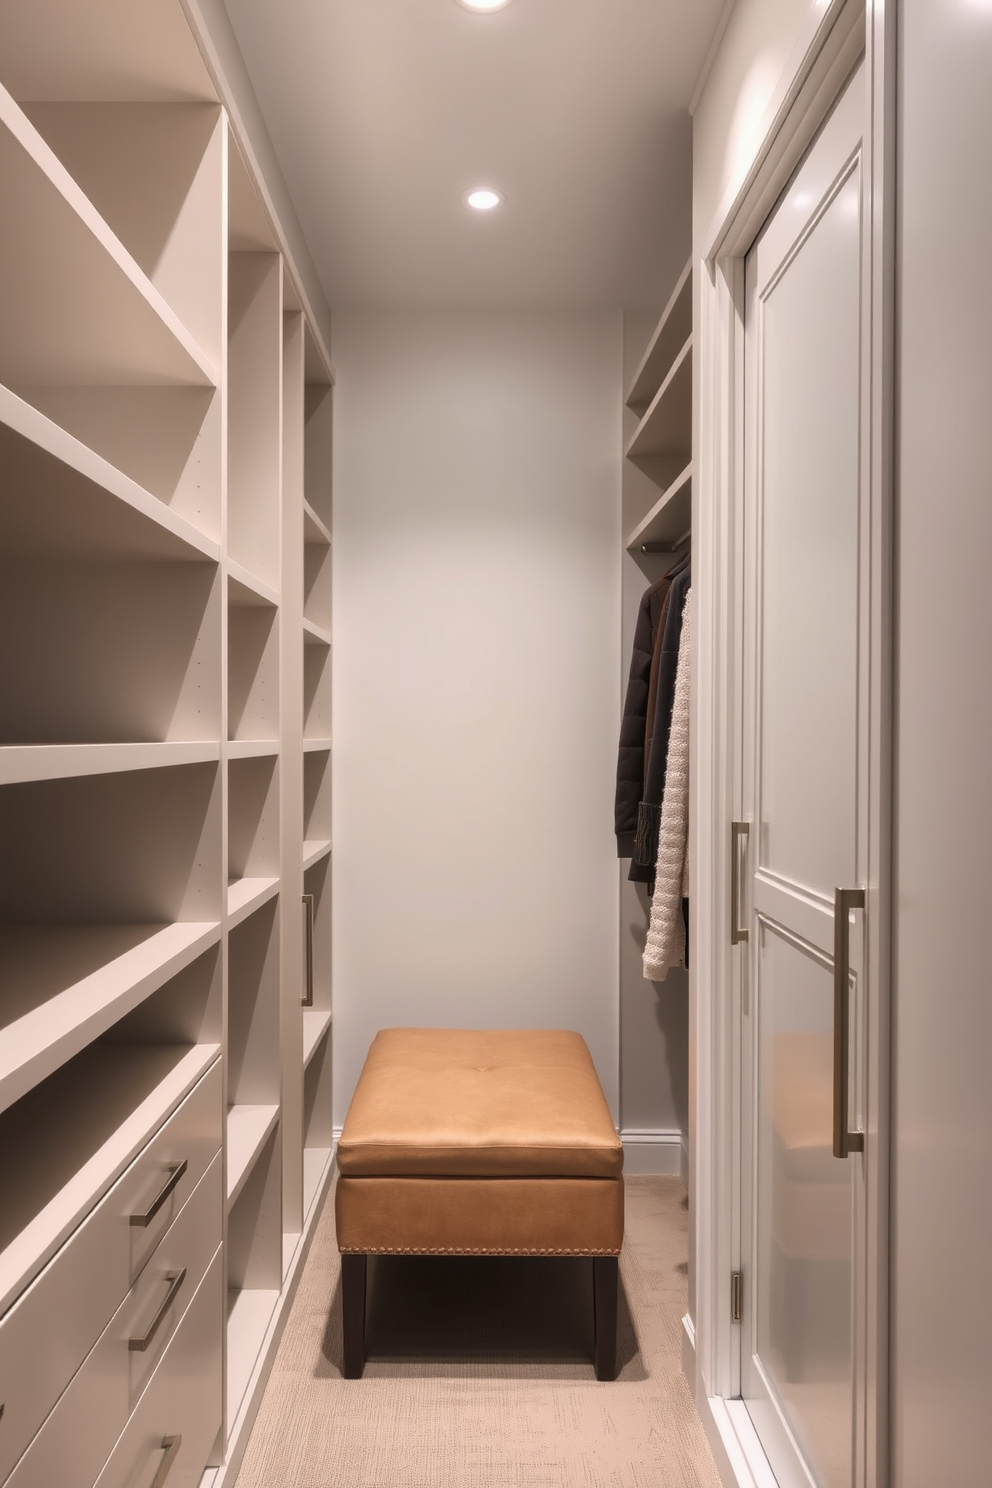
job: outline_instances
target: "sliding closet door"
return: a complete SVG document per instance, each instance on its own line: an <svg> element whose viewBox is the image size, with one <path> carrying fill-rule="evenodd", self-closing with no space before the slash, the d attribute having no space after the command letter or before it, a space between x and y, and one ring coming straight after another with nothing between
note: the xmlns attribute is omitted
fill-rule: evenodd
<svg viewBox="0 0 992 1488"><path fill-rule="evenodd" d="M746 259L746 440L742 788L746 828L736 839L741 891L735 937L741 942L744 1266L741 1378L743 1396L781 1488L857 1488L860 1244L862 1163L859 1113L864 927L860 887L865 883L864 760L863 569L861 474L864 67L859 68Z"/></svg>

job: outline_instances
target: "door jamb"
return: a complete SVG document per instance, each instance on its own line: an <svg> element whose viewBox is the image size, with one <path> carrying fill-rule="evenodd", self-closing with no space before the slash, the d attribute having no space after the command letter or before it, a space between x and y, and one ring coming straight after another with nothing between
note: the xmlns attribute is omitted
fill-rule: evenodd
<svg viewBox="0 0 992 1488"><path fill-rule="evenodd" d="M753 1459L757 1439L740 1416L739 1340L730 1316L731 1273L740 1266L740 1021L734 995L734 962L729 941L730 827L740 807L731 743L738 669L733 649L740 598L735 569L736 527L743 476L743 267L745 254L863 50L866 54L869 123L864 157L869 260L867 477L872 510L870 582L869 862L868 873L869 944L866 1105L867 1339L864 1367L868 1408L858 1446L858 1481L866 1488L884 1488L888 1480L888 1282L889 1038L893 481L893 401L895 282L896 7L882 0L818 0L769 105L751 167L722 204L700 254L695 330L701 358L693 499L694 554L702 603L696 630L693 785L694 1021L694 1225L695 1319L686 1319L686 1363L696 1400L726 1483L765 1483L768 1465Z"/></svg>

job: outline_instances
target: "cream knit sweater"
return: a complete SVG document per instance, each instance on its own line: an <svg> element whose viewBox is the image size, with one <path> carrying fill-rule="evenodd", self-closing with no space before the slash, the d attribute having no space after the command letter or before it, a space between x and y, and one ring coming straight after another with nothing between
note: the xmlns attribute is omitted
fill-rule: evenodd
<svg viewBox="0 0 992 1488"><path fill-rule="evenodd" d="M688 826L691 587L686 596L681 630L660 828L655 883L648 934L643 959L644 977L650 980L664 980L670 968L684 964L685 936L681 902L688 885Z"/></svg>

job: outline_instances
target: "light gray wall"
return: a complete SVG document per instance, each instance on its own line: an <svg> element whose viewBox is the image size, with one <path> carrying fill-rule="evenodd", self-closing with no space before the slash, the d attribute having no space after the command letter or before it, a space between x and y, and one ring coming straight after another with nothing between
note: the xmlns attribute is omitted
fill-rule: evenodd
<svg viewBox="0 0 992 1488"><path fill-rule="evenodd" d="M620 457L621 317L618 313L342 313L335 315L336 407L334 597L334 1109L340 1125L369 1043L380 1026L572 1026L586 1036L615 1114L619 1098L617 874L612 814L620 691Z"/></svg>
<svg viewBox="0 0 992 1488"><path fill-rule="evenodd" d="M899 244L896 851L892 1333L894 1485L898 1488L984 1488L992 1475L992 1295L988 1275L992 1228L992 1000L988 925L992 895L992 665L992 584L988 575L992 548L992 284L989 276L992 194L987 148L992 135L992 7L977 0L902 0L901 17Z"/></svg>

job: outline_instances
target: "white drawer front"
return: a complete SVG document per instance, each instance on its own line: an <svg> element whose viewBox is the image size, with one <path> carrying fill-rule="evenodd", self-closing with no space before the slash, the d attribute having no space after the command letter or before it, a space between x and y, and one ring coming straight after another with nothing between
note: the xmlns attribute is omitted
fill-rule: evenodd
<svg viewBox="0 0 992 1488"><path fill-rule="evenodd" d="M221 1157L219 1153L160 1246L15 1468L6 1488L90 1488L165 1352L221 1240L223 1194ZM146 1348L131 1347L131 1341L148 1339Z"/></svg>
<svg viewBox="0 0 992 1488"><path fill-rule="evenodd" d="M4 1481L129 1290L218 1151L222 1129L221 1072L219 1062L213 1066L0 1322L0 1482ZM173 1167L185 1161L188 1166L147 1226L131 1225L130 1215L145 1215L168 1181Z"/></svg>
<svg viewBox="0 0 992 1488"><path fill-rule="evenodd" d="M173 1488L197 1488L222 1422L222 1343L224 1327L224 1305L222 1255L219 1249L147 1388L96 1484L96 1488Z"/></svg>

